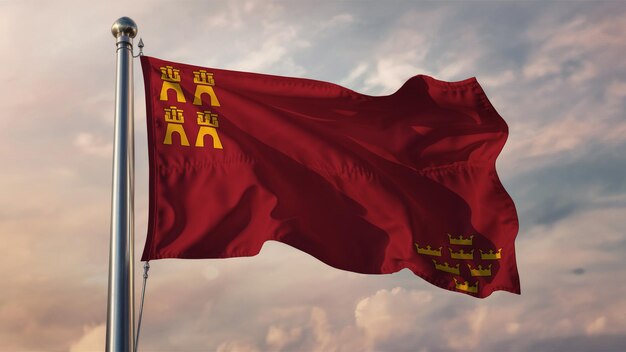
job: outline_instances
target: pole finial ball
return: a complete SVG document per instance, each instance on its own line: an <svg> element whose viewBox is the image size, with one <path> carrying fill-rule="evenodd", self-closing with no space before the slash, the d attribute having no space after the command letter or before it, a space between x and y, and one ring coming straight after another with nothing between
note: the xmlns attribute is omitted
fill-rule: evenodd
<svg viewBox="0 0 626 352"><path fill-rule="evenodd" d="M137 24L133 20L128 17L122 17L117 20L113 23L111 30L114 37L117 38L123 35L133 38L135 37L138 31Z"/></svg>

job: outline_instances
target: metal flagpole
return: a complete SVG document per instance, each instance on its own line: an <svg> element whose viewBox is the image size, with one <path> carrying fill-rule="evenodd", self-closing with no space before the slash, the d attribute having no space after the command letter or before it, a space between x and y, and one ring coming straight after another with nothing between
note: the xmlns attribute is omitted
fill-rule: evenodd
<svg viewBox="0 0 626 352"><path fill-rule="evenodd" d="M132 56L133 45L132 40L137 34L137 26L133 20L127 17L121 17L112 26L112 34L116 38L117 54L116 87L116 101L114 131L113 169L112 184L111 227L107 319L106 352L118 351L132 352L134 348L134 237L134 156L133 105L133 69Z"/></svg>

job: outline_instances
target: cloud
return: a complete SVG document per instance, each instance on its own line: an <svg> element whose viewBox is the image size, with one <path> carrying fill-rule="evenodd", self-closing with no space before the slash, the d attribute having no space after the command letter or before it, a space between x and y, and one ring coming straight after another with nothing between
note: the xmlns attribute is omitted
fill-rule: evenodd
<svg viewBox="0 0 626 352"><path fill-rule="evenodd" d="M82 132L75 136L74 145L82 152L86 154L92 155L104 158L111 158L113 151L113 146L111 142L106 142L102 139L90 133L86 132Z"/></svg>
<svg viewBox="0 0 626 352"><path fill-rule="evenodd" d="M240 29L244 26L246 19L243 19L244 13L249 13L254 7L254 2L247 2L243 8L243 12L239 3L231 1L226 1L227 9L222 10L216 8L213 14L206 18L206 22L209 27L225 30L233 30Z"/></svg>
<svg viewBox="0 0 626 352"><path fill-rule="evenodd" d="M364 83L366 91L379 91L381 95L385 93L389 94L394 92L400 88L410 77L414 76L416 72L423 72L428 74L427 70L419 68L411 63L415 60L416 52L408 52L408 53L400 55L378 59L372 73L370 73Z"/></svg>
<svg viewBox="0 0 626 352"><path fill-rule="evenodd" d="M358 79L362 78L367 72L369 65L366 63L360 63L350 71L347 77L343 79L340 83L340 84L345 86L354 85Z"/></svg>
<svg viewBox="0 0 626 352"><path fill-rule="evenodd" d="M488 307L480 306L474 309L464 312L443 323L443 332L446 339L447 346L452 350L463 351L474 349L482 342L483 329L488 315Z"/></svg>
<svg viewBox="0 0 626 352"><path fill-rule="evenodd" d="M524 172L518 167L515 171L519 173L511 179L512 185L509 189L514 197L522 224L521 234L535 226L549 226L562 221L570 221L581 212L597 209L610 209L624 207L626 203L626 198L621 172L622 166L625 162L624 157L617 153L605 153L604 147L588 148L570 157L563 157L555 159L546 158L546 165L539 166L534 164L538 169Z"/></svg>
<svg viewBox="0 0 626 352"><path fill-rule="evenodd" d="M0 239L4 245L0 273L6 283L0 293L0 338L6 350L101 350L104 342L110 207L110 170L115 52L109 26L121 14L136 19L148 54L176 61L291 75L313 75L375 94L390 94L411 76L421 73L452 81L476 75L511 128L510 138L498 167L520 210L521 230L516 243L523 292L521 296L498 293L482 301L437 289L406 271L384 276L361 275L333 269L292 248L269 242L258 257L207 261L153 261L149 280L140 347L147 350L298 351L423 351L480 349L485 350L618 350L624 346L626 299L622 258L626 245L624 234L626 205L624 171L626 71L624 32L626 25L623 6L617 3L519 4L428 4L338 3L327 7L316 4L254 1L219 3L184 2L174 8L166 2L137 2L125 5L125 15L109 2L26 2L0 2L0 37L17 55L1 55L0 62L6 68L0 125L2 171L0 175ZM145 142L137 143L137 253L141 252L147 221L147 162ZM137 139L145 138L140 68L135 64Z"/></svg>
<svg viewBox="0 0 626 352"><path fill-rule="evenodd" d="M334 27L337 26L353 23L355 20L353 15L348 13L341 13L343 14L338 14L334 16L328 20L323 22L320 26L321 30L326 30Z"/></svg>
<svg viewBox="0 0 626 352"><path fill-rule="evenodd" d="M431 9L426 8L420 11L408 10L398 18L392 30L385 36L385 40L376 45L370 58L359 66L366 64L371 66L363 82L363 89L374 94L389 94L397 90L407 79L418 74L426 74L442 80L456 81L475 76L480 70L481 60L487 53L479 27L462 28L452 27L447 24L458 20L459 12L449 8L444 7ZM509 69L493 74L494 70L482 70L490 73L485 80L494 85L500 85L511 82L516 73ZM359 71L352 71L346 82L350 82L358 77Z"/></svg>
<svg viewBox="0 0 626 352"><path fill-rule="evenodd" d="M613 81L607 86L606 93L609 98L621 98L626 97L626 82L622 81Z"/></svg>
<svg viewBox="0 0 626 352"><path fill-rule="evenodd" d="M83 336L76 342L71 345L69 349L70 352L80 352L95 351L99 351L103 350L105 346L106 336L106 324L102 324L97 326L85 328L85 332Z"/></svg>
<svg viewBox="0 0 626 352"><path fill-rule="evenodd" d="M272 325L269 329L267 333L265 343L273 350L283 350L287 346L300 339L302 334L302 330L300 327L288 328L283 328Z"/></svg>
<svg viewBox="0 0 626 352"><path fill-rule="evenodd" d="M266 30L267 35L262 40L259 45L255 45L257 49L248 50L243 59L236 62L234 65L237 69L247 71L266 71L272 68L276 64L280 63L280 68L285 74L292 75L301 75L305 72L304 68L297 65L290 57L290 52L295 49L305 47L309 45L306 41L298 38L298 31L295 26L291 26L280 24L269 24Z"/></svg>
<svg viewBox="0 0 626 352"><path fill-rule="evenodd" d="M330 323L328 314L325 309L315 306L300 307L282 308L274 311L270 316L265 315L265 319L271 319L272 323L267 330L264 339L255 341L243 338L224 342L220 345L243 344L252 350L277 351L316 351L321 352L363 350L364 346L361 335L351 324L335 326Z"/></svg>
<svg viewBox="0 0 626 352"><path fill-rule="evenodd" d="M220 274L219 269L213 266L207 266L203 271L203 275L207 281L211 281L216 279L219 275Z"/></svg>
<svg viewBox="0 0 626 352"><path fill-rule="evenodd" d="M240 341L228 341L221 344L217 347L217 352L257 352L260 350L256 346L248 342Z"/></svg>
<svg viewBox="0 0 626 352"><path fill-rule="evenodd" d="M487 76L489 75L482 75L480 78L480 83L486 87L493 88L509 84L513 82L517 79L516 73L510 69L505 71L499 72L495 75Z"/></svg>
<svg viewBox="0 0 626 352"><path fill-rule="evenodd" d="M417 291L408 291L397 287L391 290L380 290L373 296L363 299L357 304L355 312L356 325L365 331L365 335L372 344L396 337L401 337L410 332L417 335L421 332L415 331L415 324L420 316L424 316L428 315L433 298L430 293Z"/></svg>
<svg viewBox="0 0 626 352"><path fill-rule="evenodd" d="M549 352L570 351L575 352L598 351L619 351L626 342L626 338L624 335L614 334L602 334L604 335L586 336L567 336L555 338L538 339L527 346L525 350L532 351L545 351ZM504 349L508 348L511 345L501 345L500 347Z"/></svg>
<svg viewBox="0 0 626 352"><path fill-rule="evenodd" d="M605 65L612 65L614 69L624 69L626 65L621 62L619 53L626 49L626 44L615 34L622 32L626 27L626 21L621 14L615 13L600 19L595 17L580 15L559 26L547 25L532 27L529 31L530 38L539 42L538 50L533 53L530 60L523 69L524 74L527 78L534 79L542 78L551 75L562 75L567 77L575 83L580 83L597 76L596 72Z"/></svg>
<svg viewBox="0 0 626 352"><path fill-rule="evenodd" d="M586 333L590 335L598 334L602 333L605 328L606 322L606 317L602 316L600 316L587 325L586 329Z"/></svg>

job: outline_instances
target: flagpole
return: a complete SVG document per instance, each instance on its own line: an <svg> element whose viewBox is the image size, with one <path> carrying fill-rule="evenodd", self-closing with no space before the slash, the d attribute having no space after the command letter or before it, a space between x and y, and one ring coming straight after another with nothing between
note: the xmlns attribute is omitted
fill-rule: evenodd
<svg viewBox="0 0 626 352"><path fill-rule="evenodd" d="M111 31L116 40L117 52L116 91L113 162L111 218L111 231L109 265L106 348L107 352L119 351L132 352L134 345L134 240L134 156L133 105L133 39L137 33L137 26L133 20L127 17L120 17L113 25Z"/></svg>

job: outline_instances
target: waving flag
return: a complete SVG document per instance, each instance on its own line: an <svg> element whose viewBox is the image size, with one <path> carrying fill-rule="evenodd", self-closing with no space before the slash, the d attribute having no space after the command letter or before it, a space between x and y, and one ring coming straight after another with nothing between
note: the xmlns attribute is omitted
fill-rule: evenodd
<svg viewBox="0 0 626 352"><path fill-rule="evenodd" d="M483 298L497 290L520 293L514 245L519 223L514 205L498 178L494 164L508 136L508 126L494 109L475 78L459 82L443 82L421 74L408 80L396 93L386 96L367 96L328 82L197 67L143 56L141 60L145 79L150 170L150 202L148 235L142 259L181 258L221 258L257 255L265 241L276 240L304 251L333 267L366 274L392 273L407 268L433 285Z"/></svg>

